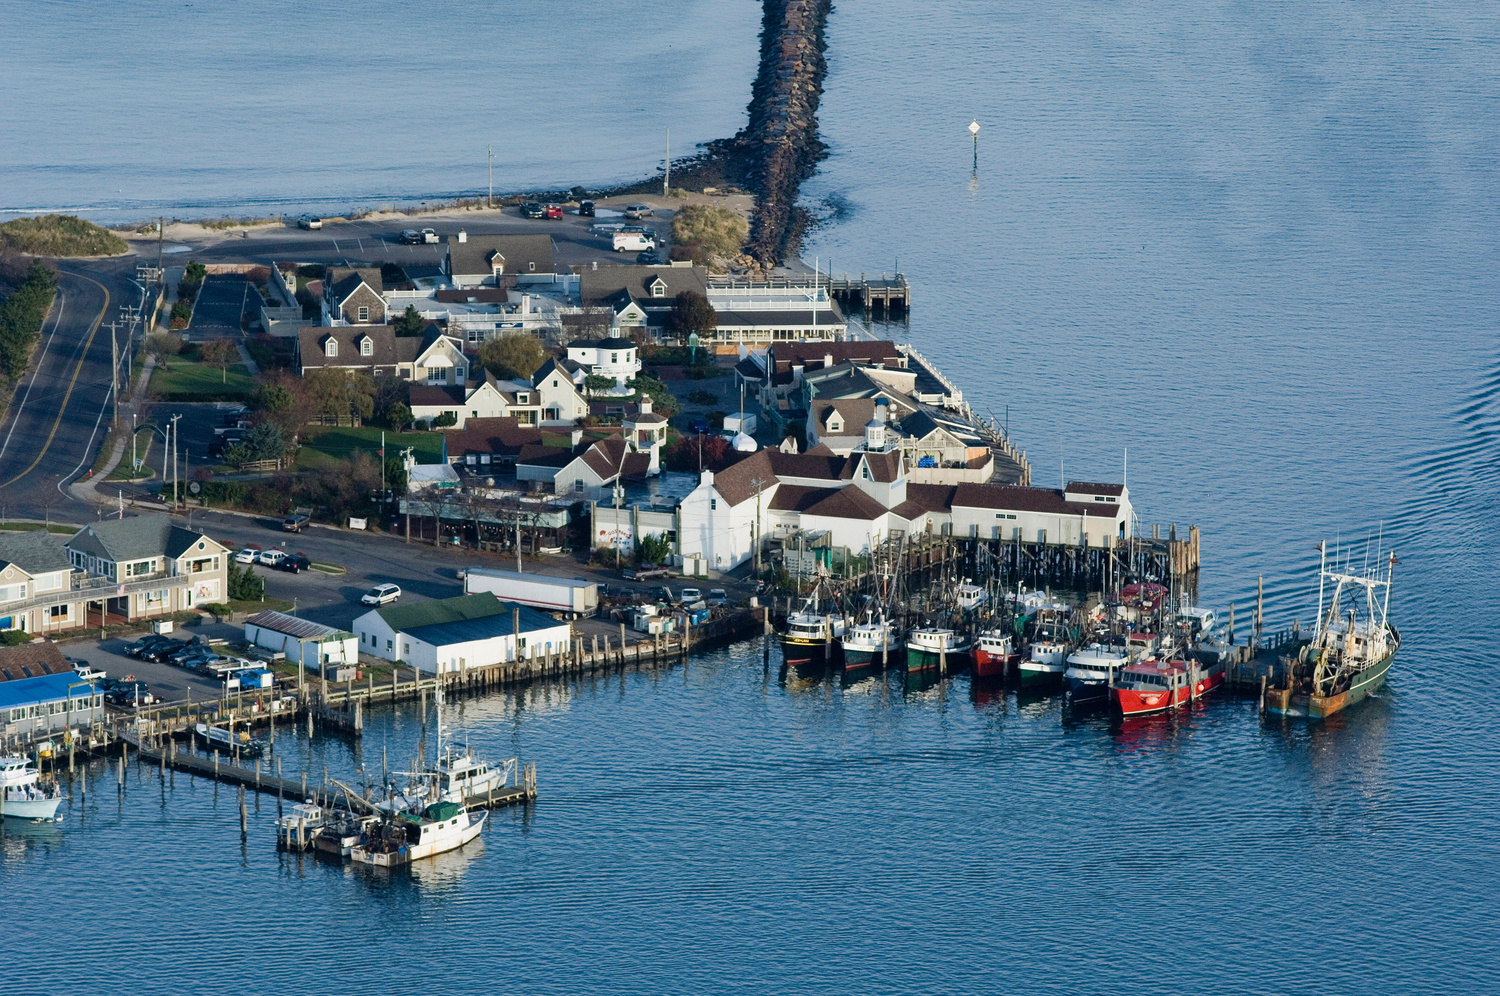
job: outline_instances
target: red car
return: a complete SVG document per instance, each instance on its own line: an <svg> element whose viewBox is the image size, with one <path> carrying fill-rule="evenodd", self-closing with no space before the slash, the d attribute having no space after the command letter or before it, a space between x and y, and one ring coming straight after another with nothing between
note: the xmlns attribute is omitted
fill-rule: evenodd
<svg viewBox="0 0 1500 996"><path fill-rule="evenodd" d="M547 219L561 219L563 216L563 210L561 204L552 203L546 204L545 215Z"/></svg>

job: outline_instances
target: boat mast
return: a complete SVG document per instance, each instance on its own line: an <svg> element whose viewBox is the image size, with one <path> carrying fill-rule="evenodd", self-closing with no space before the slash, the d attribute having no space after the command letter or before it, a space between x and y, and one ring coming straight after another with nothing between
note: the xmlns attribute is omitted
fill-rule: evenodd
<svg viewBox="0 0 1500 996"><path fill-rule="evenodd" d="M1393 550L1389 557L1386 582L1381 614L1381 630L1383 635L1386 628L1386 622L1388 615L1388 605L1394 566L1398 561Z"/></svg>
<svg viewBox="0 0 1500 996"><path fill-rule="evenodd" d="M1317 625L1320 629L1324 627L1323 609L1324 591L1324 586L1326 575L1326 561L1325 542L1321 540L1317 546L1320 553L1319 598L1318 606Z"/></svg>

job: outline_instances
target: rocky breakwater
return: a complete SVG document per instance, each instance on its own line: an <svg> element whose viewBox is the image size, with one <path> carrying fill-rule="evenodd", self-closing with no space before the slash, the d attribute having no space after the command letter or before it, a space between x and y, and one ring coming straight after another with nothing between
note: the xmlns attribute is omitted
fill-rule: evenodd
<svg viewBox="0 0 1500 996"><path fill-rule="evenodd" d="M825 26L832 0L764 0L760 68L752 89L748 126L726 144L741 168L744 186L757 196L746 249L763 267L777 264L789 250L801 227L796 204L800 183L812 176L826 149L818 137L817 113L825 72Z"/></svg>

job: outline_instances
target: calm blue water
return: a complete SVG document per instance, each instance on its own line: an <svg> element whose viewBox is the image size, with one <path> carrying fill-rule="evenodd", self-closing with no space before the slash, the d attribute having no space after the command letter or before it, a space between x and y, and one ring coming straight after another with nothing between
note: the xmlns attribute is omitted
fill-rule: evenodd
<svg viewBox="0 0 1500 996"><path fill-rule="evenodd" d="M840 209L806 249L841 271L905 270L919 295L907 335L957 379L976 408L1004 416L1045 484L1060 476L1116 478L1129 447L1130 484L1144 520L1203 527L1204 598L1247 617L1257 575L1265 575L1270 624L1311 617L1317 541L1382 535L1401 554L1393 611L1406 639L1386 693L1324 726L1259 724L1251 704L1220 700L1175 722L1067 724L1054 705L974 696L965 678L913 695L884 684L782 686L751 646L719 652L676 671L465 703L459 723L483 752L538 760L542 797L530 815L499 813L483 847L407 876L373 877L276 856L265 802L242 852L232 793L180 779L166 801L149 771L124 796L101 790L59 829L7 831L0 853L0 894L17 905L21 974L59 992L282 992L313 978L332 991L389 990L441 974L445 985L536 992L1473 992L1495 988L1500 737L1494 692L1500 459L1496 150L1500 20L1488 5L899 4L873 0L836 11L822 124L833 153L804 199ZM410 756L417 726L409 713L375 719L362 761ZM316 744L309 764L353 770L349 746ZM734 130L744 86L724 113L703 135ZM982 123L977 173L966 124Z"/></svg>
<svg viewBox="0 0 1500 996"><path fill-rule="evenodd" d="M670 126L674 157L740 128L756 63L760 6L752 0L665 0L648 8L604 1L479 6L449 1L369 4L346 0L300 5L258 0L229 4L159 0L41 0L0 5L6 24L5 88L13 97L0 102L0 214L63 209L102 221L136 220L159 211L194 218L226 213L263 215L304 208L332 211L483 193L488 182L486 148L493 144L495 191L601 184L646 176L660 167Z"/></svg>

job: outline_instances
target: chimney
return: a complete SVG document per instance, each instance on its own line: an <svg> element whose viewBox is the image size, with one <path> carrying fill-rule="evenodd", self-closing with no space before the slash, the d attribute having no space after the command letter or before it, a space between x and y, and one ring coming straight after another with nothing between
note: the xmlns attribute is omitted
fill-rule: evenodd
<svg viewBox="0 0 1500 996"><path fill-rule="evenodd" d="M803 379L803 374L806 367L802 362L792 363L791 370L794 383L801 383Z"/></svg>
<svg viewBox="0 0 1500 996"><path fill-rule="evenodd" d="M834 362L833 355L830 353L825 353L823 360L825 368L833 366Z"/></svg>
<svg viewBox="0 0 1500 996"><path fill-rule="evenodd" d="M598 267L598 262L596 260L591 262L591 270L597 271Z"/></svg>
<svg viewBox="0 0 1500 996"><path fill-rule="evenodd" d="M581 444L583 436L583 432L582 428L574 427L571 432L571 446L576 449Z"/></svg>
<svg viewBox="0 0 1500 996"><path fill-rule="evenodd" d="M461 229L457 235L457 241L460 243L466 243L467 239L466 231Z"/></svg>

